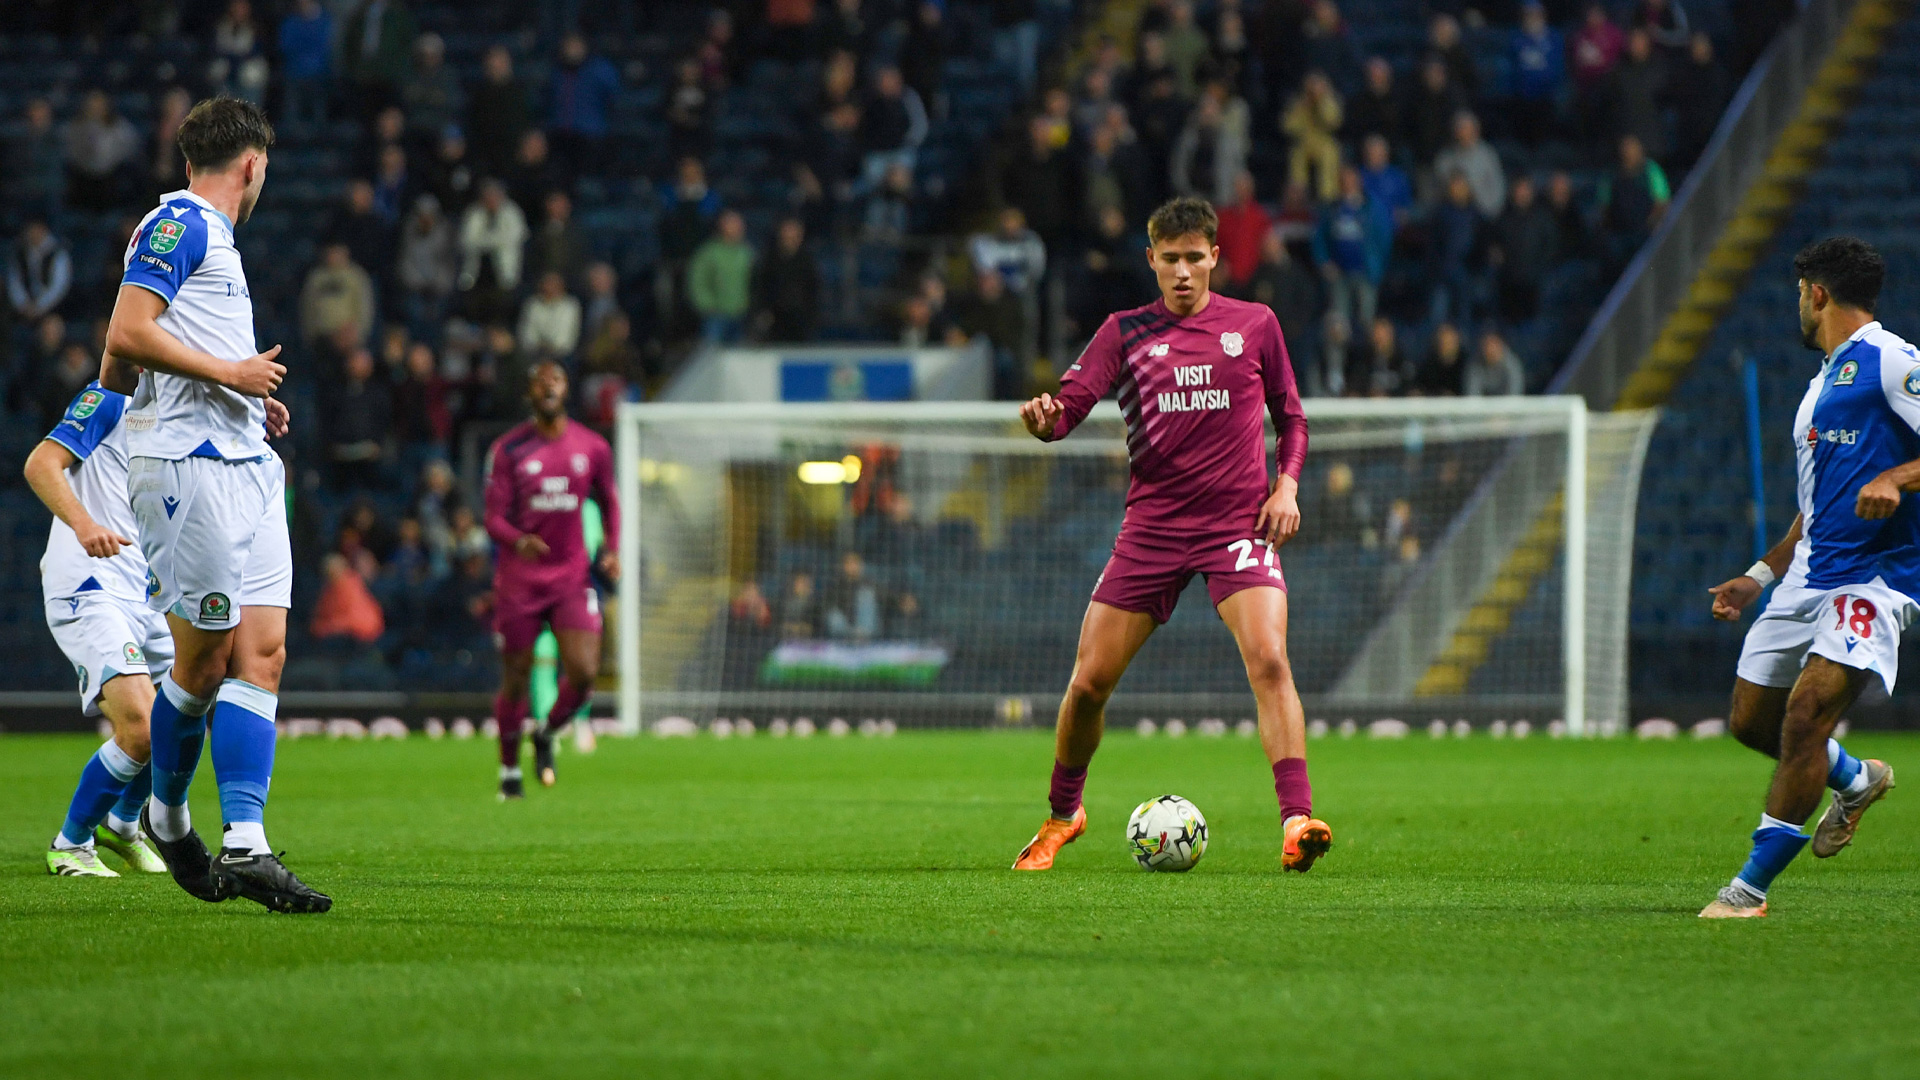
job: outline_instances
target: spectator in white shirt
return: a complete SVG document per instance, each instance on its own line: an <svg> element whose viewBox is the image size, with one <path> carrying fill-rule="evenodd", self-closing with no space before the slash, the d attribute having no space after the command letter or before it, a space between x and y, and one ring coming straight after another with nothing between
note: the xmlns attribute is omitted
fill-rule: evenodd
<svg viewBox="0 0 1920 1080"><path fill-rule="evenodd" d="M556 271L550 271L542 276L536 293L527 300L522 310L518 335L521 348L530 356L569 357L579 345L582 319L582 308L579 300L566 292L564 278Z"/></svg>
<svg viewBox="0 0 1920 1080"><path fill-rule="evenodd" d="M491 177L481 183L479 199L464 213L459 236L461 259L459 286L466 299L469 314L479 322L500 321L511 314L511 292L518 287L522 272L523 249L530 233L521 208L506 196L504 185Z"/></svg>

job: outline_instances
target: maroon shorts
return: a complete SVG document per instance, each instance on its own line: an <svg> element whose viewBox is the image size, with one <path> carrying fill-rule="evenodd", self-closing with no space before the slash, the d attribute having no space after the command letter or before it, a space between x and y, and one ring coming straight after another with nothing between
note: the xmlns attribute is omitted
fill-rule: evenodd
<svg viewBox="0 0 1920 1080"><path fill-rule="evenodd" d="M1266 545L1249 523L1227 529L1177 534L1122 527L1108 563L1093 593L1092 600L1124 610L1148 614L1159 624L1170 619L1180 595L1195 572L1205 577L1210 598L1216 607L1228 597L1244 589L1260 586L1286 588L1277 552Z"/></svg>
<svg viewBox="0 0 1920 1080"><path fill-rule="evenodd" d="M544 623L557 632L579 630L601 633L603 627L598 595L592 586L536 597L531 602L511 603L503 598L498 604L494 621L496 645L504 653L525 652L533 647Z"/></svg>

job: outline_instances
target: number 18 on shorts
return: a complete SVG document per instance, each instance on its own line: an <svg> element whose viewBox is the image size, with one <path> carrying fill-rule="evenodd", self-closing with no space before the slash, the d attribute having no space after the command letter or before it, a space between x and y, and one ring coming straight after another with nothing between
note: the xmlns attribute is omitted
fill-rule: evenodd
<svg viewBox="0 0 1920 1080"><path fill-rule="evenodd" d="M1758 686L1791 687L1809 655L1819 655L1841 665L1876 673L1890 694L1897 682L1899 645L1902 632L1920 611L1915 601L1876 578L1873 582L1825 589L1780 585L1746 637L1738 669L1739 677Z"/></svg>

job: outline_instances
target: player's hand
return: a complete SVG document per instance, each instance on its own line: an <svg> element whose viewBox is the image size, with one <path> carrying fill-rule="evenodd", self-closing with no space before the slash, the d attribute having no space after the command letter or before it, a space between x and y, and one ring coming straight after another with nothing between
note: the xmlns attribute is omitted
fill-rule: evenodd
<svg viewBox="0 0 1920 1080"><path fill-rule="evenodd" d="M1301 516L1297 501L1297 482L1292 482L1290 478L1283 476L1270 497L1262 506L1256 524L1256 529L1264 535L1270 547L1279 547L1294 537L1300 528Z"/></svg>
<svg viewBox="0 0 1920 1080"><path fill-rule="evenodd" d="M550 547L541 537L532 533L525 533L516 539L513 546L515 553L524 559L531 561L538 561L550 553Z"/></svg>
<svg viewBox="0 0 1920 1080"><path fill-rule="evenodd" d="M1870 520L1879 520L1889 518L1898 510L1902 497L1900 487L1882 473L1863 487L1857 496L1856 513L1859 518Z"/></svg>
<svg viewBox="0 0 1920 1080"><path fill-rule="evenodd" d="M1738 621L1743 610L1760 596L1763 588L1757 580L1744 574L1714 587L1709 590L1713 598L1711 612L1715 619L1723 621Z"/></svg>
<svg viewBox="0 0 1920 1080"><path fill-rule="evenodd" d="M286 368L275 360L283 348L277 345L270 349L231 366L225 385L229 388L249 397L266 398L278 389L286 373Z"/></svg>
<svg viewBox="0 0 1920 1080"><path fill-rule="evenodd" d="M276 439L286 435L290 428L290 412L285 404L269 396L264 402L266 414L265 423L266 436L270 439Z"/></svg>
<svg viewBox="0 0 1920 1080"><path fill-rule="evenodd" d="M88 555L97 558L109 558L117 555L123 546L133 546L133 541L95 522L90 522L83 528L75 530L76 537Z"/></svg>
<svg viewBox="0 0 1920 1080"><path fill-rule="evenodd" d="M1064 413L1064 405L1050 394L1044 393L1024 404L1020 411L1020 416L1027 430L1037 438L1051 439L1056 429L1056 425Z"/></svg>
<svg viewBox="0 0 1920 1080"><path fill-rule="evenodd" d="M610 551L601 555L598 561L600 571L610 583L618 584L621 573L621 566L618 554Z"/></svg>

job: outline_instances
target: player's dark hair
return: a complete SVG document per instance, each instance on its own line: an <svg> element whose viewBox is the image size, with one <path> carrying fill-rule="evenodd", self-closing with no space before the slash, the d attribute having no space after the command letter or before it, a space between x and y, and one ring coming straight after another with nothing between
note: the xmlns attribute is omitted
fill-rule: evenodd
<svg viewBox="0 0 1920 1080"><path fill-rule="evenodd" d="M1855 237L1839 236L1815 242L1799 252L1793 264L1797 277L1806 283L1822 285L1836 302L1872 314L1885 278L1885 261L1872 246Z"/></svg>
<svg viewBox="0 0 1920 1080"><path fill-rule="evenodd" d="M1210 203L1203 199L1182 195L1168 201L1153 211L1148 220L1149 241L1155 243L1191 234L1202 234L1210 245L1216 240L1219 219Z"/></svg>
<svg viewBox="0 0 1920 1080"><path fill-rule="evenodd" d="M236 98L221 96L200 101L190 110L178 129L177 140L182 155L193 168L200 171L220 169L248 150L265 150L274 144L275 133L264 112L256 104Z"/></svg>

